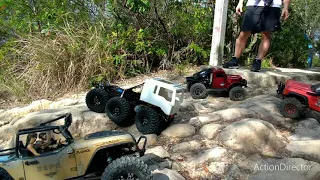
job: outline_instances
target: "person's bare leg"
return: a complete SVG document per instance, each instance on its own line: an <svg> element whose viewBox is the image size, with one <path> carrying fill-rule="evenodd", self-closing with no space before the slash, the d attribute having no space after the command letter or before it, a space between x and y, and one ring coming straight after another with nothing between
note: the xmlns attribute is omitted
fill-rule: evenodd
<svg viewBox="0 0 320 180"><path fill-rule="evenodd" d="M234 57L239 58L240 58L241 55L246 46L247 41L251 34L251 32L249 31L244 31L246 32L241 31L237 39L236 40L235 50Z"/></svg>
<svg viewBox="0 0 320 180"><path fill-rule="evenodd" d="M238 68L239 66L239 59L241 55L243 50L245 49L248 37L249 38L251 34L251 32L249 31L241 31L237 39L236 38L235 50L234 57L233 55L232 59L223 65L224 68Z"/></svg>
<svg viewBox="0 0 320 180"><path fill-rule="evenodd" d="M260 71L261 67L261 62L262 60L265 56L269 49L271 40L271 33L269 32L262 32L262 37L261 42L259 46L258 54L256 58L253 62L251 69L251 71L258 72Z"/></svg>
<svg viewBox="0 0 320 180"><path fill-rule="evenodd" d="M261 35L262 35L261 40L259 47L257 58L257 59L262 60L265 56L269 49L271 40L271 33L269 32L262 32Z"/></svg>

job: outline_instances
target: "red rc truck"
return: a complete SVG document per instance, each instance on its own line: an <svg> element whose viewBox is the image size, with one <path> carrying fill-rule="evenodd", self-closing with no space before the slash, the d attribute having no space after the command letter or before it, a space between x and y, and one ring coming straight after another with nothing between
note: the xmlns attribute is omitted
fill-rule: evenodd
<svg viewBox="0 0 320 180"><path fill-rule="evenodd" d="M209 92L229 92L229 96L231 100L238 101L243 101L246 97L246 90L242 87L247 87L247 81L239 75L232 75L226 74L224 70L221 68L214 67L210 67L202 70L194 74L190 77L186 77L187 84L187 88L191 95L193 99L203 99L207 97Z"/></svg>
<svg viewBox="0 0 320 180"><path fill-rule="evenodd" d="M309 117L315 118L316 120L320 121L320 83L312 85L307 83L302 82L293 80L287 80L285 84L281 83L278 86L277 93L282 95L283 100L280 106L280 113L285 117L295 119L301 117L302 115L306 115Z"/></svg>

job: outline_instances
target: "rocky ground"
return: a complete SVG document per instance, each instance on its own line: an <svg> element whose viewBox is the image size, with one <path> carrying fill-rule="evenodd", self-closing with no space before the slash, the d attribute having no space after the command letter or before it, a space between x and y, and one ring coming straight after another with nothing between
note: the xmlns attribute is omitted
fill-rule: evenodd
<svg viewBox="0 0 320 180"><path fill-rule="evenodd" d="M251 83L247 89L249 97L241 102L235 102L224 96L212 95L203 100L194 100L186 93L182 106L173 123L158 136L154 134L147 135L148 141L146 154L143 158L153 172L154 178L158 180L211 179L241 180L245 179L252 180L293 180L298 179L315 180L320 179L320 123L314 119L304 119L300 121L295 121L282 117L277 110L281 100L276 96L275 87L269 88L259 88ZM134 134L137 138L141 135L134 125L128 128L118 128L106 115L89 111L84 102L85 92L56 101L41 100L36 101L25 107L4 110L0 110L0 136L1 148L13 146L12 136L17 129L31 127L66 112L71 112L73 116L73 123L70 128L73 135L80 136L93 132L103 130L124 130ZM182 83L182 78L169 78Z"/></svg>

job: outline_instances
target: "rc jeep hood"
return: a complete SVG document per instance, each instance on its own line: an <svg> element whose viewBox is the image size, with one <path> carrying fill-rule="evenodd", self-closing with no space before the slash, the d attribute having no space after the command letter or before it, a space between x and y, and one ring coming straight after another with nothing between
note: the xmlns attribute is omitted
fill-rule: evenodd
<svg viewBox="0 0 320 180"><path fill-rule="evenodd" d="M232 80L240 80L243 78L239 75L232 75L228 74L227 77Z"/></svg>
<svg viewBox="0 0 320 180"><path fill-rule="evenodd" d="M101 132L92 133L87 135L83 138L81 138L77 140L71 145L73 149L78 149L89 148L92 146L102 146L119 144L134 143L136 143L134 137L129 134L125 132L117 131L99 131Z"/></svg>
<svg viewBox="0 0 320 180"><path fill-rule="evenodd" d="M306 91L310 91L311 93L311 88L310 84L309 84L302 82L298 81L288 80L286 84L287 88L291 88L298 89Z"/></svg>

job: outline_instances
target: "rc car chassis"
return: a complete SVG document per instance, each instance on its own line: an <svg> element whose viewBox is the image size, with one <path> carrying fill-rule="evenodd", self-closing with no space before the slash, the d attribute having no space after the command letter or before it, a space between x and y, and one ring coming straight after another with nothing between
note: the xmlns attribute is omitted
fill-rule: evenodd
<svg viewBox="0 0 320 180"><path fill-rule="evenodd" d="M305 116L314 118L320 121L320 83L316 84L310 84L298 81L292 80L287 80L285 84L281 82L278 86L277 93L280 94L283 100L280 106L280 113L285 117L295 119Z"/></svg>
<svg viewBox="0 0 320 180"><path fill-rule="evenodd" d="M104 180L112 180L122 178L141 179L152 180L151 172L147 165L138 157L144 156L147 139L145 136L141 136L138 141L131 134L120 131L102 131L89 134L84 137L77 140L74 139L68 129L72 122L72 115L69 113L33 128L22 129L17 132L15 139L15 148L5 149L0 151L0 180L4 179L8 180L15 179L35 179L39 180L54 179L100 178ZM40 133L42 132L52 132L61 135L65 140L64 144L60 143L57 148L47 152L41 153L40 156L33 156L26 148L23 143L21 136L33 133ZM56 123L64 117L64 125L46 125L52 123ZM138 145L141 139L144 139L143 147L140 149Z"/></svg>
<svg viewBox="0 0 320 180"><path fill-rule="evenodd" d="M92 106L93 98L92 94L96 94L97 98L102 100L95 106L105 106L105 112L114 123L121 127L126 127L135 123L138 130L143 134L160 134L164 129L170 125L179 109L182 102L183 101L184 89L181 85L159 78L146 79L145 82L132 87L125 89L115 86L111 86L110 84L100 85L89 91L86 98L87 106L92 110L96 112L102 112L94 110L99 109L102 107L96 108Z"/></svg>
<svg viewBox="0 0 320 180"><path fill-rule="evenodd" d="M189 77L186 77L187 88L191 95L193 99L204 99L208 97L208 93L213 92L228 92L231 100L236 101L243 101L246 97L246 90L242 87L247 87L247 81L238 75L232 75L226 74L222 68L213 67L209 67L211 68L206 68L196 73Z"/></svg>

